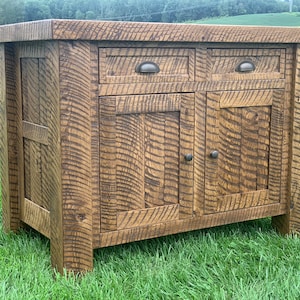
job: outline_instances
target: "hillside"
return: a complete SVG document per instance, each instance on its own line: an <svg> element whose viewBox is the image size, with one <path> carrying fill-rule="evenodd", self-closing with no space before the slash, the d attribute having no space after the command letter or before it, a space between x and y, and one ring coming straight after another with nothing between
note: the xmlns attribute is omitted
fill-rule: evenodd
<svg viewBox="0 0 300 300"><path fill-rule="evenodd" d="M260 14L242 15L230 17L225 17L208 19L204 19L196 21L192 21L188 23L207 24L211 24L234 25L251 25L274 26L300 26L300 13L271 13L269 14Z"/></svg>

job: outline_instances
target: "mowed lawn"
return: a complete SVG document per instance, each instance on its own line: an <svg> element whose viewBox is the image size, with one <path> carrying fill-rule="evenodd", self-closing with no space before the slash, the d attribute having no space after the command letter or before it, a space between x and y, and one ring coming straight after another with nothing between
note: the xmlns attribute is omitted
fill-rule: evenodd
<svg viewBox="0 0 300 300"><path fill-rule="evenodd" d="M272 229L270 219L259 220L180 234L96 250L94 254L95 269L81 278L62 276L53 272L50 266L50 252L49 241L34 231L22 232L18 234L4 234L0 227L0 299L11 300L51 299L60 300L66 299L75 300L103 299L108 300L151 299L228 299L233 300L300 299L300 239L295 236L280 236Z"/></svg>
<svg viewBox="0 0 300 300"><path fill-rule="evenodd" d="M195 21L191 21L191 23L204 24L209 24L232 25L246 25L269 26L300 26L300 12L298 13L280 13L262 14L244 15L229 17L216 18L210 19L206 19Z"/></svg>
<svg viewBox="0 0 300 300"><path fill-rule="evenodd" d="M286 300L300 299L300 240L298 236L280 236L273 230L270 219L264 219L175 235L96 250L94 254L94 271L80 278L64 276L54 273L50 266L50 245L48 240L34 231L22 232L18 234L4 234L0 224L0 299L9 300L70 300L91 300L95 299L114 300L130 299L143 300L178 299L245 300L288 299ZM200 21L209 24L233 24L298 26L300 19L296 14L270 14L272 15L246 16ZM246 18L248 23L242 23L242 19ZM282 18L280 23L278 17Z"/></svg>

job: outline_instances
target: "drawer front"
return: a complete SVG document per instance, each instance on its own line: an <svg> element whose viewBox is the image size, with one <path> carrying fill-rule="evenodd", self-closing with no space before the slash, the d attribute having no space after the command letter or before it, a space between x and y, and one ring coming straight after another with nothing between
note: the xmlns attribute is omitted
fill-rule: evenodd
<svg viewBox="0 0 300 300"><path fill-rule="evenodd" d="M256 48L254 49L237 48L233 49L208 49L208 79L220 81L229 80L248 80L261 79L259 80L268 79L283 79L285 76L285 49ZM240 66L245 66L244 71L238 70ZM249 65L253 65L253 70L249 70Z"/></svg>
<svg viewBox="0 0 300 300"><path fill-rule="evenodd" d="M176 82L194 81L195 49L165 48L99 48L99 77L100 83L137 83ZM138 68L145 62L150 64L150 71L145 70L139 71ZM151 69L151 66L157 66L157 70Z"/></svg>

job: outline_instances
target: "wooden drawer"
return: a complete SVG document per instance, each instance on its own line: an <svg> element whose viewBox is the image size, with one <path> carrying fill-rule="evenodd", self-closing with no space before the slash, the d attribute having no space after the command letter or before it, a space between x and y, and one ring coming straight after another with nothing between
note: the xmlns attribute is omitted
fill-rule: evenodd
<svg viewBox="0 0 300 300"><path fill-rule="evenodd" d="M248 80L259 79L261 80L266 79L281 79L285 77L285 49L257 48L242 48L220 49L214 48L216 49L208 49L208 79L213 80ZM254 71L245 70L244 72L238 70L238 66L244 62L249 63L254 65Z"/></svg>
<svg viewBox="0 0 300 300"><path fill-rule="evenodd" d="M166 82L178 82L193 81L194 79L195 49L165 48L99 48L99 77L100 83L136 83L143 82L147 83ZM158 66L160 72L154 73L150 73L148 72L140 73L135 69L144 62L149 62Z"/></svg>

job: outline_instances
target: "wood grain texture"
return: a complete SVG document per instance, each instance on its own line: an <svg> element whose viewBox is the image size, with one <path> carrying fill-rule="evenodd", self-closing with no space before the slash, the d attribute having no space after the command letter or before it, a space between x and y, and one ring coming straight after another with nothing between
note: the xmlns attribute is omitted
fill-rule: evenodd
<svg viewBox="0 0 300 300"><path fill-rule="evenodd" d="M166 218L184 217L191 217L193 209L193 162L185 162L184 155L189 153L193 154L194 128L194 94L157 94L155 95L143 95L100 97L100 111L99 115L100 131L100 196L101 218L101 232L120 230L118 226L137 226L132 224L131 218L145 222L162 222L162 212L166 212ZM179 205L176 213L169 205Z"/></svg>
<svg viewBox="0 0 300 300"><path fill-rule="evenodd" d="M107 84L99 85L99 96L114 95L121 95L144 94L156 94L158 90L163 94L168 93L182 93L180 92L190 93L196 91L223 91L246 90L266 89L281 88L285 88L285 80L282 79L262 80L257 81L253 80L245 80L247 79L239 81L205 81L201 82L177 83L149 83L145 84L141 83L137 83L132 85L128 84Z"/></svg>
<svg viewBox="0 0 300 300"><path fill-rule="evenodd" d="M270 127L271 125L270 138L271 143L270 152L270 158L269 181L269 185L270 193L269 197L271 202L280 202L281 192L281 181L282 159L281 155L282 148L283 126L284 100L285 99L283 90L274 90L274 98L272 108L271 118Z"/></svg>
<svg viewBox="0 0 300 300"><path fill-rule="evenodd" d="M160 223L179 219L179 204L173 205L160 206L148 209L145 209L137 211L137 210L122 212L118 213L118 219L117 217L118 226L118 230L121 230L127 228L140 227L152 224L156 224Z"/></svg>
<svg viewBox="0 0 300 300"><path fill-rule="evenodd" d="M213 93L208 93L207 100L206 149L206 170L205 191L206 197L204 210L208 213L224 211L221 209L235 209L248 207L247 205L259 206L274 202L280 202L282 158L281 150L282 144L284 90L265 91L240 91ZM209 153L214 150L218 150L219 154L217 159L210 158ZM269 190L267 197L255 191ZM250 195L251 190L254 194Z"/></svg>
<svg viewBox="0 0 300 300"><path fill-rule="evenodd" d="M247 79L259 79L261 80L271 78L285 78L285 49L258 48L257 46L251 49L247 48L212 49L208 49L208 53L210 62L210 68L208 71L212 80L240 80ZM255 68L253 72L249 72L243 73L236 70L239 64L244 61L250 61L254 64Z"/></svg>
<svg viewBox="0 0 300 300"><path fill-rule="evenodd" d="M228 211L223 213L213 214L201 216L201 218L192 218L160 223L141 227L136 227L102 234L99 240L94 246L97 248L115 245L152 238L193 230L212 227L226 224L262 218L284 214L286 211L285 205L277 204L272 204L259 207L253 207L239 210L239 212L233 211Z"/></svg>
<svg viewBox="0 0 300 300"><path fill-rule="evenodd" d="M98 52L99 52L97 43L90 43L91 50L90 59L90 71L91 85L90 89L91 101L91 148L92 163L91 170L92 197L93 225L92 229L93 235L93 242L99 238L100 232L101 213L100 210L100 190L99 177L100 171L99 140L99 99L98 84L99 80L98 59Z"/></svg>
<svg viewBox="0 0 300 300"><path fill-rule="evenodd" d="M16 46L12 44L5 44L5 69L6 83L7 125L8 151L9 184L9 202L4 203L6 211L9 209L10 219L9 217L9 222L5 222L6 230L10 230L17 231L22 225L21 221L20 194L23 189L23 180L19 173L19 166L23 164L22 160L20 159L21 145L22 141L21 134L21 128L22 108L20 90L20 68L18 61Z"/></svg>
<svg viewBox="0 0 300 300"><path fill-rule="evenodd" d="M180 152L179 181L180 185L179 189L180 193L180 201L179 199L180 207L180 218L189 218L193 215L194 179L194 161L185 161L185 155L190 154L194 155L194 142L195 110L195 98L194 94L182 94L181 104L180 119Z"/></svg>
<svg viewBox="0 0 300 300"><path fill-rule="evenodd" d="M99 186L100 184L100 202L101 224L101 232L111 231L117 229L117 224L116 213L117 209L116 194L116 147L115 143L116 137L116 107L115 103L116 101L115 97L104 97L100 98L99 113L99 131L100 139L99 145L100 167Z"/></svg>
<svg viewBox="0 0 300 300"><path fill-rule="evenodd" d="M22 99L22 125L24 142L24 147L25 191L25 197L31 200L40 206L49 209L49 201L48 183L50 178L49 174L48 149L48 120L49 116L48 109L48 103L49 99L46 94L47 89L46 84L46 64L45 57L40 57L44 50L39 43L36 50L32 44L29 44L29 49L23 46L19 51L19 55L21 58L21 77ZM25 54L29 56L29 51L33 51L34 54L39 56L39 58L24 58Z"/></svg>
<svg viewBox="0 0 300 300"><path fill-rule="evenodd" d="M167 41L172 42L176 41L191 42L220 42L220 41L232 43L297 43L300 41L298 33L299 28L275 27L236 26L201 25L193 24L173 24L126 22L81 21L79 20L44 20L17 24L5 25L0 27L0 41L4 42L36 40L78 40L129 41L127 40L142 41Z"/></svg>
<svg viewBox="0 0 300 300"><path fill-rule="evenodd" d="M63 169L62 176L62 195L63 201L62 205L63 227L63 266L76 272L80 272L90 270L93 264L92 241L92 202L91 179L91 123L90 68L90 44L86 42L77 41L79 42L59 42L60 58L59 64L60 72L60 117L61 139L61 161Z"/></svg>
<svg viewBox="0 0 300 300"><path fill-rule="evenodd" d="M273 222L280 231L284 233L291 232L300 232L300 205L299 201L300 193L300 131L300 45L298 44L296 49L295 68L295 93L294 100L293 123L292 148L292 155L290 163L291 170L291 174L290 193L291 199L289 207L290 209L287 214L282 217L278 218Z"/></svg>
<svg viewBox="0 0 300 300"><path fill-rule="evenodd" d="M219 103L219 93L207 93L206 121L206 125L205 132L206 130L205 139L205 147L206 145L205 154L205 200L204 209L205 213L214 212L217 202L217 193L216 195L218 179L217 172L218 165L217 160L213 159L209 159L210 153L215 150L219 151L218 150L219 144L218 134L220 125L219 122L220 117L219 116L220 112Z"/></svg>
<svg viewBox="0 0 300 300"><path fill-rule="evenodd" d="M194 49L163 48L158 47L152 48L150 47L138 48L125 47L127 48L99 48L99 57L100 83L128 83L143 82L147 83L154 82L169 82L194 81L195 51ZM146 73L142 74L137 72L136 69L142 62L150 62L156 64L159 68L159 72L156 74L150 74Z"/></svg>
<svg viewBox="0 0 300 300"><path fill-rule="evenodd" d="M63 206L62 193L61 148L60 121L60 107L59 103L60 99L59 84L59 51L58 42L54 43L50 41L45 43L45 55L47 75L45 78L45 83L46 87L52 87L45 90L47 100L49 101L46 102L48 115L47 123L48 127L48 131L47 174L44 178L47 182L47 193L46 197L49 201L50 221L50 240L51 262L53 267L56 267L59 272L63 272L64 263L63 226L63 221L62 212ZM44 113L41 120L44 124ZM45 111L44 106L41 111Z"/></svg>
<svg viewBox="0 0 300 300"><path fill-rule="evenodd" d="M206 125L206 92L197 92L195 95L195 129L194 160L194 212L198 215L204 215L205 195L205 173L206 141L206 131L205 133Z"/></svg>
<svg viewBox="0 0 300 300"><path fill-rule="evenodd" d="M295 101L294 95L289 91L294 90L294 83L296 87L297 85L297 56L298 55L294 56L294 46L287 47L286 56L286 83L285 94L283 122L282 156L281 185L281 196L280 203L286 203L287 207L287 211L285 215L274 217L272 219L272 223L275 228L280 232L284 234L290 233L292 227L290 221L290 209L292 208L291 185L291 175L290 171L292 159L292 151L295 150L291 147L292 143L292 135L294 123L293 118L293 108ZM295 95L297 92L295 88Z"/></svg>
<svg viewBox="0 0 300 300"><path fill-rule="evenodd" d="M7 163L3 170L8 174L2 180L4 199L11 199L3 204L5 228L16 230L21 224L20 219L50 238L52 264L62 273L64 268L77 272L92 270L93 249L159 236L264 217L274 217L273 222L282 232L299 231L298 179L299 83L299 49L290 43L299 42L299 28L222 26L85 21L48 20L0 27L0 41L27 40L0 46L0 86L6 95L0 93L1 107L6 102L5 110L0 110L0 120L4 131L0 140L0 159ZM160 66L160 72L156 74L137 74L135 67L143 61L152 61ZM253 72L242 74L236 72L235 67L243 60L252 60L256 67ZM214 149L220 153L216 160L209 156ZM187 154L192 155L192 160L185 159Z"/></svg>
<svg viewBox="0 0 300 300"><path fill-rule="evenodd" d="M2 217L3 227L6 232L10 230L10 206L9 183L9 173L8 150L7 127L7 112L6 89L6 84L5 61L5 45L0 43L0 178L1 186L2 212Z"/></svg>
<svg viewBox="0 0 300 300"><path fill-rule="evenodd" d="M30 122L24 121L22 122L23 126L23 137L30 140L37 142L41 144L48 145L48 127L40 125L35 124Z"/></svg>
<svg viewBox="0 0 300 300"><path fill-rule="evenodd" d="M22 218L24 222L25 223L29 225L36 230L47 237L50 238L51 235L50 230L50 212L30 200L25 198L22 210L22 214L23 214Z"/></svg>

